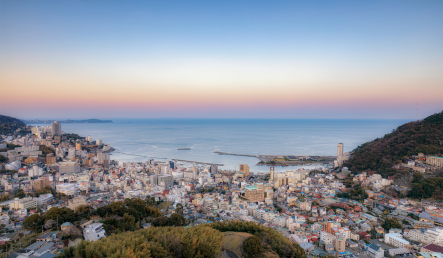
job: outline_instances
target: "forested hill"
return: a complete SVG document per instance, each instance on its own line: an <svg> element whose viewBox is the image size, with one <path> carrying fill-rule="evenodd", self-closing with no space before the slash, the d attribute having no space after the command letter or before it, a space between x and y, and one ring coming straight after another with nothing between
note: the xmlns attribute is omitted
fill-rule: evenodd
<svg viewBox="0 0 443 258"><path fill-rule="evenodd" d="M382 138L378 138L370 142L368 142L358 147L352 152L351 157L348 162L344 164L352 171L357 172L367 170L374 170L385 177L393 175L397 172L390 168L399 163L406 157L420 153L427 155L432 154L443 154L443 111L430 116L423 120L404 124L391 133L387 134Z"/></svg>
<svg viewBox="0 0 443 258"><path fill-rule="evenodd" d="M15 124L25 126L25 123L24 123L20 120L12 117L1 115L0 116L0 123L3 124Z"/></svg>
<svg viewBox="0 0 443 258"><path fill-rule="evenodd" d="M1 115L0 116L0 134L4 134L4 135L8 134L12 134L15 130L20 128L24 128L27 126L20 120L12 117Z"/></svg>

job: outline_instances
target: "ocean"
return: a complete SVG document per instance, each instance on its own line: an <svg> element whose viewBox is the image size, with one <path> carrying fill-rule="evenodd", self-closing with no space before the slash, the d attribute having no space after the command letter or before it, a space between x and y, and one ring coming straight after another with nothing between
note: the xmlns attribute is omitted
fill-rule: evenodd
<svg viewBox="0 0 443 258"><path fill-rule="evenodd" d="M112 119L115 123L91 124L62 124L62 131L100 139L109 144L117 150L110 156L113 160L129 162L145 161L150 157L159 160L179 159L220 164L225 164L219 169L238 169L239 164L249 164L251 172L268 172L270 167L256 165L259 160L254 157L223 155L216 154L215 151L244 154L283 155L336 155L337 143L343 143L345 152L351 151L363 143L385 135L408 121L404 120L351 120L329 119ZM283 171L300 168L298 167L276 167L275 171ZM179 148L191 148L191 150L176 150ZM143 157L127 154L138 154L148 157Z"/></svg>

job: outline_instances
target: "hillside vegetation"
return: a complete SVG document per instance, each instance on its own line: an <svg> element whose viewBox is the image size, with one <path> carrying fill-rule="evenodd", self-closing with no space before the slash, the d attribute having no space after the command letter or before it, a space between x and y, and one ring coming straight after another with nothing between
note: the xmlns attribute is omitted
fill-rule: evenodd
<svg viewBox="0 0 443 258"><path fill-rule="evenodd" d="M443 111L430 116L421 121L411 122L405 124L399 127L391 133L387 134L382 138L378 138L370 142L368 142L358 147L353 151L350 160L343 165L348 167L351 171L358 172L366 170L371 170L376 171L384 177L391 176L398 172L391 167L402 162L403 158L420 153L427 155L438 155L443 153Z"/></svg>
<svg viewBox="0 0 443 258"><path fill-rule="evenodd" d="M269 257L306 258L304 250L297 244L291 242L281 234L274 229L265 227L251 222L229 221L231 222L219 222L201 225L188 228L182 227L151 227L147 229L142 229L132 232L128 232L113 234L107 237L94 242L82 241L78 246L66 248L58 257L62 258L81 257L125 257L129 258L148 257L170 257L191 258L220 257L223 245L238 254L241 253L240 245L251 238L255 238L255 243L248 244L253 247L262 246L258 250L247 248L250 251L259 252L253 257ZM228 234L224 234L221 232L232 232ZM242 233L231 233L233 232L244 232ZM237 240L239 243L232 242Z"/></svg>
<svg viewBox="0 0 443 258"><path fill-rule="evenodd" d="M242 257L242 252L241 247L244 241L249 237L253 236L254 235L248 233L242 232L225 232L224 234L223 243L223 247L235 253L238 257Z"/></svg>
<svg viewBox="0 0 443 258"><path fill-rule="evenodd" d="M25 123L24 123L20 120L12 117L1 115L0 116L0 123L3 124L15 124L25 126Z"/></svg>
<svg viewBox="0 0 443 258"><path fill-rule="evenodd" d="M443 198L443 177L431 177L420 180L417 181L419 182L412 182L412 188L410 192L409 190L408 197L409 197L421 199L422 198L432 198L436 200L442 200Z"/></svg>
<svg viewBox="0 0 443 258"><path fill-rule="evenodd" d="M12 117L1 115L0 116L0 135L2 135L13 134L16 129L25 129L26 127L25 123L24 123L20 120Z"/></svg>
<svg viewBox="0 0 443 258"><path fill-rule="evenodd" d="M129 258L142 257L154 257L158 258L165 257L214 257L220 253L222 244L223 234L216 230L206 226L198 226L185 229L184 227L152 227L148 229L143 229L133 232L114 234L106 238L93 242L82 241L76 248L65 248L63 253L58 256L63 258L78 257L105 257L116 258L125 257Z"/></svg>
<svg viewBox="0 0 443 258"><path fill-rule="evenodd" d="M305 258L306 256L305 252L297 243L292 243L280 233L274 229L250 222L231 221L227 222L214 222L207 225L222 232L227 232L231 231L238 232L245 232L253 235L258 238L263 248L263 252L272 253L276 253L279 257L294 258Z"/></svg>

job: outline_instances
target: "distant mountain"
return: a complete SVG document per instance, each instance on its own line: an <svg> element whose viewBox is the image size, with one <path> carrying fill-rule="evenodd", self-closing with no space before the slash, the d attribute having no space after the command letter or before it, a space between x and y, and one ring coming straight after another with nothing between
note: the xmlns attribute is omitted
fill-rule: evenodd
<svg viewBox="0 0 443 258"><path fill-rule="evenodd" d="M437 155L443 154L443 111L425 118L424 120L407 123L399 127L391 133L387 134L382 138L378 138L370 142L365 143L357 148L352 152L351 157L344 165L348 167L351 171L360 172L358 171L371 170L376 171L380 174L385 177L394 175L397 171L392 169L395 164L399 164L406 157L420 153Z"/></svg>
<svg viewBox="0 0 443 258"><path fill-rule="evenodd" d="M37 119L33 120L23 120L24 123L29 124L37 124L44 123L49 124L53 122L54 121L56 121L60 123L113 123L113 121L111 120L104 120L94 119L76 120L72 120L70 119L61 121L53 120L42 120Z"/></svg>
<svg viewBox="0 0 443 258"><path fill-rule="evenodd" d="M21 129L25 130L26 126L26 124L20 120L16 118L11 117L2 115L0 115L0 134L6 135L8 134L12 134L18 129L23 130Z"/></svg>

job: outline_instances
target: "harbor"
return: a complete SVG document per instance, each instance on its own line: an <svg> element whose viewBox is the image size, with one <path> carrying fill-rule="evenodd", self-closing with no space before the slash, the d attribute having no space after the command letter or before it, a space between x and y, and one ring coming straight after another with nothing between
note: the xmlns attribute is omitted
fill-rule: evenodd
<svg viewBox="0 0 443 258"><path fill-rule="evenodd" d="M334 156L320 156L312 155L314 156L308 155L261 155L241 154L224 152L218 151L213 152L222 155L228 155L239 156L254 157L260 160L257 165L283 166L306 165L322 165L327 164L334 161L338 157Z"/></svg>

